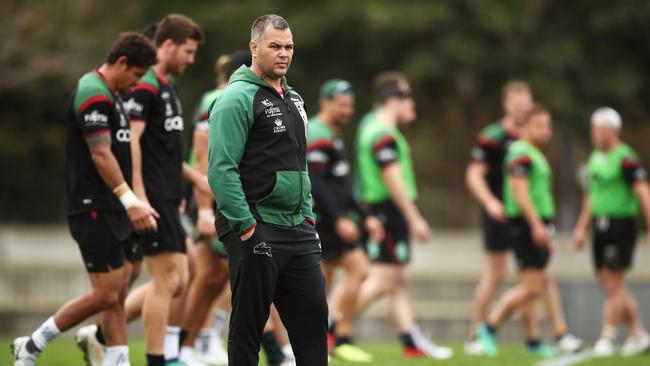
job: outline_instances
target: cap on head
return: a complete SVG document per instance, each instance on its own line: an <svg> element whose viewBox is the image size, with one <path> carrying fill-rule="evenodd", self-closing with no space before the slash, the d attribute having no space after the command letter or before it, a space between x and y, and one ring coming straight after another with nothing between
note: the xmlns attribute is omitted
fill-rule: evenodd
<svg viewBox="0 0 650 366"><path fill-rule="evenodd" d="M620 130L622 127L622 119L620 115L617 111L610 107L600 107L593 113L591 117L591 121L592 125L608 127L613 129Z"/></svg>
<svg viewBox="0 0 650 366"><path fill-rule="evenodd" d="M339 79L330 79L322 84L320 91L320 99L332 99L339 95L349 95L353 96L354 94L351 83L345 80Z"/></svg>

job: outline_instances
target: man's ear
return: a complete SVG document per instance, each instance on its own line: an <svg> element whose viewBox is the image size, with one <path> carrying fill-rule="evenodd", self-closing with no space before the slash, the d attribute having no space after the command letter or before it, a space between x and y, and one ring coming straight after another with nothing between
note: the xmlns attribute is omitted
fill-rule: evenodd
<svg viewBox="0 0 650 366"><path fill-rule="evenodd" d="M256 57L257 49L258 45L256 41L252 40L251 40L249 44L249 48L251 53L251 55L253 58Z"/></svg>
<svg viewBox="0 0 650 366"><path fill-rule="evenodd" d="M128 62L128 58L126 55L122 55L116 60L115 65L118 66L120 70L125 70L129 67Z"/></svg>

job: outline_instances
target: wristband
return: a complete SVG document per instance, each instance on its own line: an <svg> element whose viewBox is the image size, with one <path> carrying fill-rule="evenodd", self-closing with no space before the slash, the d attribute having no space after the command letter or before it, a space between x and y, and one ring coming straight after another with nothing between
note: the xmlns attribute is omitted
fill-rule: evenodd
<svg viewBox="0 0 650 366"><path fill-rule="evenodd" d="M119 197L125 193L130 190L130 189L127 183L125 181L117 186L112 190L114 194L118 197Z"/></svg>
<svg viewBox="0 0 650 366"><path fill-rule="evenodd" d="M131 207L139 202L139 200L133 192L129 189L128 191L119 196L119 199L122 204L126 210L130 209Z"/></svg>

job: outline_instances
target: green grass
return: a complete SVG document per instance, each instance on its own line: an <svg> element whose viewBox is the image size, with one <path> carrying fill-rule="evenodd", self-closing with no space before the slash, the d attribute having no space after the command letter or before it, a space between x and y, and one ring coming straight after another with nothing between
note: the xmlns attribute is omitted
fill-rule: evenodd
<svg viewBox="0 0 650 366"><path fill-rule="evenodd" d="M502 366L518 366L533 365L543 360L528 356L524 352L523 346L514 344L501 344L499 356L494 358L474 357L464 355L461 343L451 343L456 355L450 360L444 361L434 361L426 359L403 359L400 354L400 346L396 343L362 342L360 346L375 355L375 361L371 364L379 366L385 365L398 366L438 365L461 366L485 366L489 365ZM58 339L51 343L40 358L38 365L47 366L84 366L82 356L73 341L66 339ZM629 358L615 357L591 360L578 364L582 366L645 366L650 365L650 355ZM143 341L131 341L130 346L130 351L132 366L145 366ZM5 337L0 339L0 366L8 366L12 365L8 346L11 340ZM341 362L333 359L330 364L334 366L342 365L359 365Z"/></svg>

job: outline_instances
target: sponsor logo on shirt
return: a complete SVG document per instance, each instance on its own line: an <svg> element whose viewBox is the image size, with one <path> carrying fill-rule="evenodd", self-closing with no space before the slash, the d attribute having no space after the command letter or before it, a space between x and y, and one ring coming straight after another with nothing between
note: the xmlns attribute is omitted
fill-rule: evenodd
<svg viewBox="0 0 650 366"><path fill-rule="evenodd" d="M267 99L265 99L261 101L261 105L262 104L267 107L269 107L273 106L273 103Z"/></svg>
<svg viewBox="0 0 650 366"><path fill-rule="evenodd" d="M332 174L337 177L343 177L349 174L350 168L349 163L346 161L340 161L333 167L332 171Z"/></svg>
<svg viewBox="0 0 650 366"><path fill-rule="evenodd" d="M118 129L115 135L117 140L121 142L130 142L130 129L122 128L124 129Z"/></svg>
<svg viewBox="0 0 650 366"><path fill-rule="evenodd" d="M125 110L129 113L134 113L141 114L143 111L143 105L137 102L136 102L134 98L130 98L128 101L123 104Z"/></svg>
<svg viewBox="0 0 650 366"><path fill-rule="evenodd" d="M85 120L87 126L96 126L94 125L100 126L107 125L108 123L108 116L99 112L95 110L90 113L84 115L84 122Z"/></svg>
<svg viewBox="0 0 650 366"><path fill-rule="evenodd" d="M282 114L280 108L272 105L269 108L265 109L265 114L267 118L281 116Z"/></svg>
<svg viewBox="0 0 650 366"><path fill-rule="evenodd" d="M378 153L377 154L378 160L383 161L391 161L396 160L397 156L397 151L394 149L389 147L385 147L381 149L380 149Z"/></svg>
<svg viewBox="0 0 650 366"><path fill-rule="evenodd" d="M184 127L184 124L182 116L176 116L174 117L165 119L164 126L165 130L169 132L173 131L174 130L182 131Z"/></svg>
<svg viewBox="0 0 650 366"><path fill-rule="evenodd" d="M287 126L283 125L283 121L279 118L276 118L274 122L275 126L274 125L273 131L275 134L284 132L286 131L286 127Z"/></svg>

